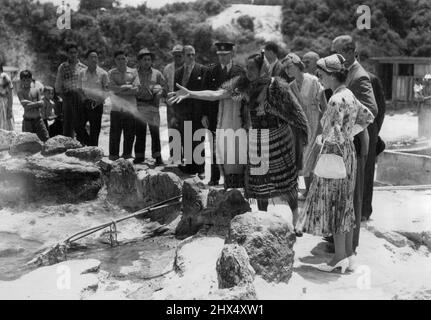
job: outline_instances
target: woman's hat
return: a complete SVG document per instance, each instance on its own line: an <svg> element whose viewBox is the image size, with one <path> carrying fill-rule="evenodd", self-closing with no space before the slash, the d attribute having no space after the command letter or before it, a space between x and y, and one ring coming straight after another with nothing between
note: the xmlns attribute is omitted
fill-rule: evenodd
<svg viewBox="0 0 431 320"><path fill-rule="evenodd" d="M339 54L335 54L319 59L317 62L317 66L329 73L337 72L342 70L344 67L345 60L343 56Z"/></svg>
<svg viewBox="0 0 431 320"><path fill-rule="evenodd" d="M289 53L283 58L281 62L287 66L294 65L298 66L300 68L304 69L305 67L301 59L297 54L293 53Z"/></svg>

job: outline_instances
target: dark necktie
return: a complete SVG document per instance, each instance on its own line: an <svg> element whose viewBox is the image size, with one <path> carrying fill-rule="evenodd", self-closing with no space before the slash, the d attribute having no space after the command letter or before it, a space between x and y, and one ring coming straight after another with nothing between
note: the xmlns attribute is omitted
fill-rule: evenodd
<svg viewBox="0 0 431 320"><path fill-rule="evenodd" d="M227 69L227 68L225 65L222 69L221 78L222 82L225 82L227 79L228 74Z"/></svg>

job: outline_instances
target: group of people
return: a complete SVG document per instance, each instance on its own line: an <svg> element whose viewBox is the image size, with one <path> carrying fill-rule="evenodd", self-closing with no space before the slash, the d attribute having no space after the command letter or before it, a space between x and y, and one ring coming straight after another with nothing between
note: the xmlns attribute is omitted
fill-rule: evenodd
<svg viewBox="0 0 431 320"><path fill-rule="evenodd" d="M360 63L355 41L347 34L334 39L332 45L332 55L320 59L317 53L309 52L302 58L291 52L279 61L277 54L277 46L273 43L267 43L264 52L249 56L245 61L246 71L214 89L200 90L176 81L177 91L171 94L169 102L179 107L186 101L218 101L218 117L217 128L245 128L248 132L249 145L247 165L239 171L243 179L229 179L229 172L226 187L243 187L247 198L256 199L259 210L267 211L269 200L277 198L289 205L293 214L294 231L298 237L304 232L324 236L326 240L334 243L335 253L331 262L317 265L318 270L330 272L340 268L342 273L355 267L353 258L357 251L361 221L369 219L372 210L371 206L376 156L384 147L378 137L385 111L385 102L382 87L377 77L366 71ZM345 174L342 178L329 178L313 174L321 157L326 154L341 156ZM264 172L256 172L254 155L262 153L264 144L269 145L268 156L268 166ZM299 195L298 180L299 175L305 176L306 193ZM305 201L302 210L298 210L299 196ZM217 107L206 104L207 109Z"/></svg>
<svg viewBox="0 0 431 320"><path fill-rule="evenodd" d="M385 102L381 84L377 77L364 69L352 36L344 35L333 39L332 55L322 58L315 52L310 52L301 57L292 52L279 59L279 46L273 42L266 43L262 51L247 57L244 68L234 62L234 43L216 42L218 62L209 66L196 63L196 51L191 45L177 45L172 49L173 62L160 71L153 68L154 54L145 48L137 53L137 68L129 68L127 52L119 50L114 53L115 67L108 72L98 66L98 50L90 50L85 54L86 66L78 59L78 47L74 42L67 45L68 60L59 66L55 88L45 87L41 93L35 85L30 70L21 72L18 96L25 110L23 131L35 132L43 141L58 133L58 124L53 128L47 124L49 120L61 121L61 134L76 138L84 145L97 147L105 99L109 96L111 105L109 144L109 159L120 159L120 141L123 134L123 159L132 159L133 144L135 153L134 163L144 162L147 131L148 125L152 141L152 155L157 165L162 165L160 138L160 100L166 98L168 128L179 131L183 147L188 139L186 124L192 124L192 132L204 128L213 133L211 144L211 174L209 185L218 185L223 175L225 188L243 188L246 198L256 200L259 210L267 211L270 200L278 199L288 204L293 214L294 231L298 237L304 232L325 236L326 240L334 242L335 254L330 263L317 266L320 270L331 271L340 268L342 272L353 267L353 257L357 250L361 221L369 219L372 211L372 196L376 155L383 150L384 144L378 137L385 111ZM2 73L0 87L0 129L13 130L11 99L12 82ZM339 155L342 159L346 173L344 178L325 178L314 173L318 161L323 154ZM218 134L219 129L245 130L248 139L246 163L241 162L240 141ZM180 168L185 173L198 175L203 178L205 165L189 158L182 147ZM304 193L299 193L298 176L304 176L306 188ZM259 166L258 161L266 151L267 166ZM234 163L216 161L234 155ZM299 200L304 201L303 209L299 211ZM193 149L201 142L192 141ZM62 108L55 107L60 100Z"/></svg>

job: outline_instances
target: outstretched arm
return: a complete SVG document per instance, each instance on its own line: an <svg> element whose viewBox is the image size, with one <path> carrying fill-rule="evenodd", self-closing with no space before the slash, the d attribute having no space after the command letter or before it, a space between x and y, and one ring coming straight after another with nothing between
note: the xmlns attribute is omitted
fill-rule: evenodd
<svg viewBox="0 0 431 320"><path fill-rule="evenodd" d="M177 85L180 90L168 94L170 104L171 103L179 103L185 99L189 98L194 99L209 101L215 101L225 99L230 97L230 93L226 90L223 89L215 90L192 91L178 84Z"/></svg>

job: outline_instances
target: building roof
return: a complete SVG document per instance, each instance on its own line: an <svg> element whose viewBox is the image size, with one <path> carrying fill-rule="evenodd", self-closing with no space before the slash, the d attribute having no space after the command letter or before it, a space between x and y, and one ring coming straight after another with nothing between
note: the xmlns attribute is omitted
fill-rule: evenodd
<svg viewBox="0 0 431 320"><path fill-rule="evenodd" d="M11 66L4 66L3 69L4 72L9 72L9 73L13 72L17 72L19 69L15 67Z"/></svg>
<svg viewBox="0 0 431 320"><path fill-rule="evenodd" d="M370 58L370 60L375 61L379 63L395 63L416 64L431 64L431 57L412 57L402 56L399 56L395 57L374 57Z"/></svg>

